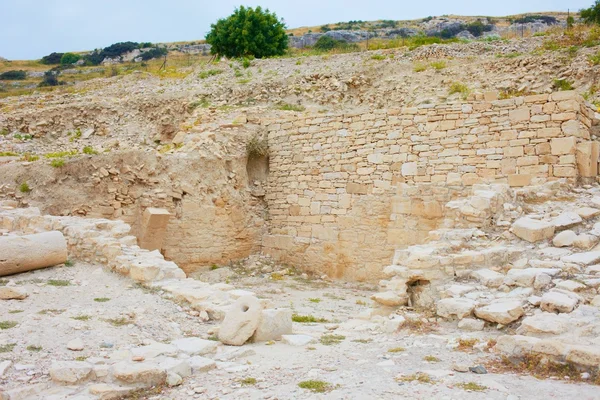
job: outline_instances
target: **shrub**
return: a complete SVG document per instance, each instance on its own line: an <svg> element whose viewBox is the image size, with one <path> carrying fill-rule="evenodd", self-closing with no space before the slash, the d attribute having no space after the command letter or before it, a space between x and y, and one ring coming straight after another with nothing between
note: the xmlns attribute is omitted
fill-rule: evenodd
<svg viewBox="0 0 600 400"><path fill-rule="evenodd" d="M70 65L75 63L81 59L81 56L77 54L71 53L66 53L61 57L60 64L63 65Z"/></svg>
<svg viewBox="0 0 600 400"><path fill-rule="evenodd" d="M249 158L260 158L268 155L268 143L266 139L261 139L258 135L254 135L248 142L246 146L247 154Z"/></svg>
<svg viewBox="0 0 600 400"><path fill-rule="evenodd" d="M438 71L443 69L447 66L445 61L437 61L429 63L431 64L429 65L436 70L438 70Z"/></svg>
<svg viewBox="0 0 600 400"><path fill-rule="evenodd" d="M204 71L200 72L199 77L199 78L204 79L208 78L208 77L217 75L223 72L224 71L214 69L210 69L212 70Z"/></svg>
<svg viewBox="0 0 600 400"><path fill-rule="evenodd" d="M566 91L573 90L574 88L571 82L565 79L555 79L553 83L553 89L559 91Z"/></svg>
<svg viewBox="0 0 600 400"><path fill-rule="evenodd" d="M10 70L0 74L0 80L22 80L26 79L27 75L26 71L20 70Z"/></svg>
<svg viewBox="0 0 600 400"><path fill-rule="evenodd" d="M553 25L558 23L558 20L554 17L550 16L538 15L531 15L516 19L515 19L511 22L514 24L519 24L530 23L538 21L540 21L544 23L549 25Z"/></svg>
<svg viewBox="0 0 600 400"><path fill-rule="evenodd" d="M40 87L53 86L57 86L61 84L57 78L58 74L57 72L51 70L45 72L42 81L39 85Z"/></svg>
<svg viewBox="0 0 600 400"><path fill-rule="evenodd" d="M327 31L331 31L331 27L330 29L329 25L324 25L320 27L320 31L324 33L329 32Z"/></svg>
<svg viewBox="0 0 600 400"><path fill-rule="evenodd" d="M567 28L569 29L573 28L575 20L574 20L573 16L568 16L567 21L566 19L567 24Z"/></svg>
<svg viewBox="0 0 600 400"><path fill-rule="evenodd" d="M55 158L57 159L52 159L50 165L55 168L59 168L63 166L64 166L64 160L59 158Z"/></svg>
<svg viewBox="0 0 600 400"><path fill-rule="evenodd" d="M323 35L325 36L321 36L313 46L314 50L325 51L330 51L336 49L344 51L355 51L359 49L357 44L353 43L349 43L342 40L338 40L334 39L329 36Z"/></svg>
<svg viewBox="0 0 600 400"><path fill-rule="evenodd" d="M140 55L143 61L147 61L151 59L158 58L160 58L164 56L168 53L167 49L163 47L156 47L144 52Z"/></svg>
<svg viewBox="0 0 600 400"><path fill-rule="evenodd" d="M283 55L288 47L288 37L285 31L285 23L278 19L275 13L270 12L259 7L254 8L241 6L228 18L218 20L217 23L211 25L211 29L206 38L206 42L212 45L211 54L233 58L252 56L259 58Z"/></svg>
<svg viewBox="0 0 600 400"><path fill-rule="evenodd" d="M83 150L81 151L85 154L89 155L93 155L98 154L98 151L94 150L93 147L89 146L84 146Z"/></svg>
<svg viewBox="0 0 600 400"><path fill-rule="evenodd" d="M60 64L61 62L62 57L65 53L58 53L54 52L44 57L40 60L40 63L47 65L53 65Z"/></svg>
<svg viewBox="0 0 600 400"><path fill-rule="evenodd" d="M460 93L463 99L466 99L470 92L470 90L467 85L463 84L459 82L455 82L451 84L449 91L449 95Z"/></svg>
<svg viewBox="0 0 600 400"><path fill-rule="evenodd" d="M22 182L19 188L19 189L21 193L28 193L32 190L31 189L29 186L26 182Z"/></svg>
<svg viewBox="0 0 600 400"><path fill-rule="evenodd" d="M242 60L242 65L245 70L251 66L251 60L245 57Z"/></svg>
<svg viewBox="0 0 600 400"><path fill-rule="evenodd" d="M483 22L479 20L476 21L471 23L465 26L465 29L470 32L473 36L477 37L481 36L484 32L488 32L492 30L493 28L492 24L487 25L483 24Z"/></svg>
<svg viewBox="0 0 600 400"><path fill-rule="evenodd" d="M309 381L304 381L299 383L298 385L300 388L309 390L316 393L323 393L328 391L332 389L331 385L328 382L316 380L307 380Z"/></svg>

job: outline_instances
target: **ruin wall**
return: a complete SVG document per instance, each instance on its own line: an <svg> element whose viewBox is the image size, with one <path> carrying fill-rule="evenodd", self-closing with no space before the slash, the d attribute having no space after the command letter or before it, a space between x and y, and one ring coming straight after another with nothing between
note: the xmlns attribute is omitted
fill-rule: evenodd
<svg viewBox="0 0 600 400"><path fill-rule="evenodd" d="M548 180L564 178L574 181L582 177L596 177L598 168L598 143L592 139L594 112L575 91L546 94L500 100L487 97L472 102L374 110L368 112L305 116L295 114L285 118L264 122L268 135L270 154L267 196L269 234L263 237L262 250L282 261L335 277L356 280L373 280L390 261L395 249L423 242L429 231L444 226L445 206L447 202L465 195L473 184L490 182L524 186Z"/></svg>

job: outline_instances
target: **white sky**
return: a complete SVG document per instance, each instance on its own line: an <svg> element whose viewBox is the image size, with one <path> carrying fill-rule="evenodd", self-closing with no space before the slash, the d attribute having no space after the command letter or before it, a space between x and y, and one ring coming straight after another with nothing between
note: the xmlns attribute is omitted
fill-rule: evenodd
<svg viewBox="0 0 600 400"><path fill-rule="evenodd" d="M213 22L232 13L238 5L257 6L268 8L286 21L288 27L312 26L351 20L412 19L449 14L502 16L528 12L577 10L591 6L594 0L505 0L501 1L479 0L424 0L420 1L392 0L320 0L284 1L280 0L246 1L220 0L216 1L196 0L0 0L0 56L10 59L36 59L53 52L79 51L105 47L116 42L126 41L147 42L165 42L203 39Z"/></svg>

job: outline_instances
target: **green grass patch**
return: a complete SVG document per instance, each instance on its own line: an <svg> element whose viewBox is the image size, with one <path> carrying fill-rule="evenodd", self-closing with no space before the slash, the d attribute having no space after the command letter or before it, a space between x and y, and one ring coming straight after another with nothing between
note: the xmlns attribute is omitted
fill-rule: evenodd
<svg viewBox="0 0 600 400"><path fill-rule="evenodd" d="M57 315L61 314L67 310L61 309L44 309L40 311L39 310L38 314L43 315Z"/></svg>
<svg viewBox="0 0 600 400"><path fill-rule="evenodd" d="M55 168L59 168L64 166L65 162L63 159L52 159L50 165Z"/></svg>
<svg viewBox="0 0 600 400"><path fill-rule="evenodd" d="M48 153L44 154L44 158L51 159L69 157L74 156L78 154L78 150L72 150L70 151L65 151Z"/></svg>
<svg viewBox="0 0 600 400"><path fill-rule="evenodd" d="M461 94L461 96L465 101L469 94L470 90L468 86L462 83L458 82L453 82L455 83L452 83L449 89L449 95L456 94Z"/></svg>
<svg viewBox="0 0 600 400"><path fill-rule="evenodd" d="M11 314L15 314L24 312L24 310L21 310L18 309L14 310L10 310L9 313Z"/></svg>
<svg viewBox="0 0 600 400"><path fill-rule="evenodd" d="M470 391L475 391L480 392L489 389L485 386L480 385L474 382L468 382L466 383L457 383L456 386L465 390Z"/></svg>
<svg viewBox="0 0 600 400"><path fill-rule="evenodd" d="M308 300L312 303L320 303L321 301L321 299L319 298L309 298Z"/></svg>
<svg viewBox="0 0 600 400"><path fill-rule="evenodd" d="M292 316L292 320L293 322L304 323L325 323L329 322L327 319L323 318L318 318L312 315L307 315L293 314Z"/></svg>
<svg viewBox="0 0 600 400"><path fill-rule="evenodd" d="M78 316L72 317L70 318L76 320L81 321L87 321L91 319L91 316L87 315L80 315Z"/></svg>
<svg viewBox="0 0 600 400"><path fill-rule="evenodd" d="M341 343L346 337L342 335L328 334L324 335L322 335L320 339L320 343L324 345L333 345Z"/></svg>
<svg viewBox="0 0 600 400"><path fill-rule="evenodd" d="M4 330L13 328L19 324L15 321L0 321L0 330Z"/></svg>
<svg viewBox="0 0 600 400"><path fill-rule="evenodd" d="M555 79L553 83L553 89L559 91L569 91L574 89L572 82L569 81L565 79Z"/></svg>
<svg viewBox="0 0 600 400"><path fill-rule="evenodd" d="M282 103L277 105L277 109L287 111L293 111L300 112L305 111L306 108L304 106L291 104L287 103Z"/></svg>
<svg viewBox="0 0 600 400"><path fill-rule="evenodd" d="M395 353L404 352L406 349L403 347L394 347L396 348L392 348L388 349L388 352L391 353Z"/></svg>
<svg viewBox="0 0 600 400"><path fill-rule="evenodd" d="M215 76L222 73L224 71L215 69L211 69L209 70L200 72L198 76L199 76L200 79L205 79L212 76Z"/></svg>
<svg viewBox="0 0 600 400"><path fill-rule="evenodd" d="M298 384L299 387L303 389L309 390L316 393L323 393L328 391L332 389L332 387L330 383L324 381L316 380L310 380L306 381L303 381Z"/></svg>
<svg viewBox="0 0 600 400"><path fill-rule="evenodd" d="M100 302L101 303L110 301L112 299L103 297L101 298L94 298L95 303L96 302Z"/></svg>
<svg viewBox="0 0 600 400"><path fill-rule="evenodd" d="M44 347L40 346L31 345L26 347L27 350L33 352L40 352L43 348Z"/></svg>
<svg viewBox="0 0 600 400"><path fill-rule="evenodd" d="M438 71L446 68L447 66L446 62L444 61L434 61L436 62L431 62L430 65L432 68Z"/></svg>
<svg viewBox="0 0 600 400"><path fill-rule="evenodd" d="M16 156L20 155L18 153L10 152L0 152L0 157L5 157Z"/></svg>
<svg viewBox="0 0 600 400"><path fill-rule="evenodd" d="M32 190L26 182L23 182L19 187L19 191L22 193L28 193Z"/></svg>
<svg viewBox="0 0 600 400"><path fill-rule="evenodd" d="M423 360L428 362L432 362L436 363L441 361L440 359L434 356L428 355L424 357Z"/></svg>
<svg viewBox="0 0 600 400"><path fill-rule="evenodd" d="M251 386L256 384L257 382L256 378L250 377L249 377L241 380L240 383L244 386Z"/></svg>
<svg viewBox="0 0 600 400"><path fill-rule="evenodd" d="M123 317L119 317L121 318L105 319L105 321L116 327L124 326L129 324L132 322L131 319Z"/></svg>
<svg viewBox="0 0 600 400"><path fill-rule="evenodd" d="M66 280L54 280L52 279L47 281L47 285L51 286L60 287L69 286L71 285L70 281Z"/></svg>
<svg viewBox="0 0 600 400"><path fill-rule="evenodd" d="M83 154L91 155L95 155L98 154L98 150L97 152L92 146L84 146L83 151L82 149Z"/></svg>
<svg viewBox="0 0 600 400"><path fill-rule="evenodd" d="M12 343L10 344L0 345L0 353L12 352L14 348L16 345L16 343Z"/></svg>

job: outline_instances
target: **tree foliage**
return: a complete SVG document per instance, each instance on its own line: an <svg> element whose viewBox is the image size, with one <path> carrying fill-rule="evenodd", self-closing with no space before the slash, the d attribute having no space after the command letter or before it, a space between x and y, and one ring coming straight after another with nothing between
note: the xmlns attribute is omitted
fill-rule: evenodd
<svg viewBox="0 0 600 400"><path fill-rule="evenodd" d="M60 64L63 65L68 65L73 64L80 60L81 56L77 54L71 53L66 53L61 57Z"/></svg>
<svg viewBox="0 0 600 400"><path fill-rule="evenodd" d="M259 6L255 8L239 6L229 18L221 19L211 26L211 30L206 37L206 41L212 46L211 50L212 54L232 58L253 56L257 58L261 58L285 54L288 44L288 37L285 31L285 24L277 18L276 14L263 9Z"/></svg>
<svg viewBox="0 0 600 400"><path fill-rule="evenodd" d="M25 80L27 76L26 71L22 70L11 70L0 74L0 80Z"/></svg>
<svg viewBox="0 0 600 400"><path fill-rule="evenodd" d="M596 0L594 5L586 9L580 10L580 16L586 23L591 24L600 24L600 0Z"/></svg>

